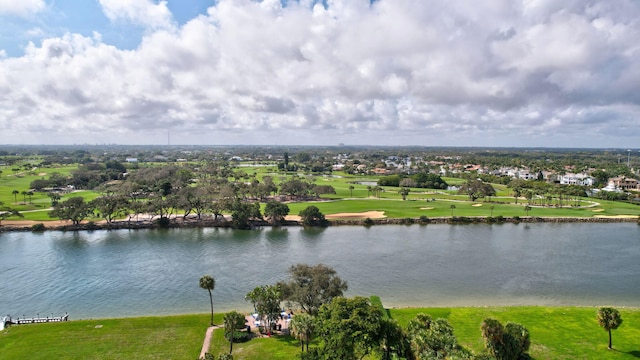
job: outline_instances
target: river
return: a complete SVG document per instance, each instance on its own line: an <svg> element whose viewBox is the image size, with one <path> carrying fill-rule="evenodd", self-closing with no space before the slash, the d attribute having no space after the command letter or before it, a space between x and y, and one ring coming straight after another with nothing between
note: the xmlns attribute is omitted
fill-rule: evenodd
<svg viewBox="0 0 640 360"><path fill-rule="evenodd" d="M215 277L214 310L220 312L232 309L247 310L251 306L244 301L244 295L256 286L273 283L286 278L287 267L296 263L325 263L335 268L339 276L350 284L347 296L377 294L387 307L419 306L534 305L593 305L640 306L640 226L634 223L593 224L589 223L556 224L552 223L535 224L388 226L361 227L348 226L306 230L298 227L244 231L210 228L201 229L135 230L30 233L18 232L0 234L0 314L10 314L14 317L71 313L71 319L176 314L209 311L208 292L198 287L199 276L210 274Z"/></svg>

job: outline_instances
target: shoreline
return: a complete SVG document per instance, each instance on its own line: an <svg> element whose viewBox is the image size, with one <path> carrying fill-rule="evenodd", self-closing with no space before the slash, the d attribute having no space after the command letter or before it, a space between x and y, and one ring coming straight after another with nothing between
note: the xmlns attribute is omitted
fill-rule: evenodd
<svg viewBox="0 0 640 360"><path fill-rule="evenodd" d="M585 309L593 309L604 306L612 306L619 309L627 309L640 311L640 305L636 306L609 304L611 303L592 305L571 305L561 304L557 305L541 304L529 304L507 305L503 304L487 305L455 305L451 306L439 305L418 305L396 306L387 306L383 304L384 309L476 309L502 309L506 308L510 309L527 308L549 308L558 309L562 308ZM184 313L148 314L125 316L118 317L110 316L100 317L102 316L92 317L73 318L73 314L69 314L69 321L91 321L115 319L157 318L166 317L201 316L209 316L211 312L186 312ZM244 314L249 314L253 312L251 309L245 310L239 308L235 308L224 312L214 312L214 315L223 315L227 312L234 311Z"/></svg>
<svg viewBox="0 0 640 360"><path fill-rule="evenodd" d="M514 217L464 217L427 217L411 218L363 217L339 218L327 214L327 226L364 226L395 225L409 225L448 224L455 225L474 224L531 223L627 223L636 222L640 224L640 217L631 215L582 217L536 217L532 216ZM98 222L84 220L79 225L74 225L67 221L61 220L44 221L26 220L4 220L0 226L0 232L41 231L78 231L89 230L150 229L173 228L231 228L231 223L224 218L215 220L211 219L194 220L190 219L185 220L179 217L171 218L167 226L160 226L154 221L134 221L122 220L114 221L110 224L103 220ZM298 227L303 226L299 220L290 218L284 221L278 226L274 226L266 221L254 221L251 229L259 229L265 227ZM39 229L33 227L38 225Z"/></svg>

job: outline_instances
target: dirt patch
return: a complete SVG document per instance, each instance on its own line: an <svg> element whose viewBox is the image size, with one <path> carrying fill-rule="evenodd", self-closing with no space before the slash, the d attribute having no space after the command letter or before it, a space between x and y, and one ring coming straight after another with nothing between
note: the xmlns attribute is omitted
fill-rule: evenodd
<svg viewBox="0 0 640 360"><path fill-rule="evenodd" d="M367 219L365 218L377 219L386 218L383 211L367 211L369 212L353 213L340 213L325 215L325 218L330 219Z"/></svg>
<svg viewBox="0 0 640 360"><path fill-rule="evenodd" d="M476 207L480 207L484 205L482 204L474 204L471 206Z"/></svg>
<svg viewBox="0 0 640 360"><path fill-rule="evenodd" d="M606 210L603 209L593 209L592 212L602 212Z"/></svg>
<svg viewBox="0 0 640 360"><path fill-rule="evenodd" d="M45 176L48 174L44 172L42 172L37 175L39 176Z"/></svg>
<svg viewBox="0 0 640 360"><path fill-rule="evenodd" d="M423 210L432 210L435 208L433 207L423 207L419 209Z"/></svg>

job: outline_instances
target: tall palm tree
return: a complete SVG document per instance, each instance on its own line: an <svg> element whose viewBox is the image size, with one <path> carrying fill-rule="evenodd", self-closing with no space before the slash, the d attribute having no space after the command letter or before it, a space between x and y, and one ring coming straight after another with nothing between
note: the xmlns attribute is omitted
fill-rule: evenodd
<svg viewBox="0 0 640 360"><path fill-rule="evenodd" d="M490 215L492 218L493 214L494 207L492 204L490 207L490 211L491 215Z"/></svg>
<svg viewBox="0 0 640 360"><path fill-rule="evenodd" d="M529 212L532 208L531 207L527 205L527 207L526 205L524 209L525 211L527 216L529 216Z"/></svg>
<svg viewBox="0 0 640 360"><path fill-rule="evenodd" d="M12 193L14 196L14 203L17 203L17 194L21 193L17 190L13 190Z"/></svg>
<svg viewBox="0 0 640 360"><path fill-rule="evenodd" d="M296 338L300 339L301 343L301 350L304 351L304 347L306 343L306 350L308 350L309 343L315 330L315 319L310 315L306 313L301 313L293 317L290 323L290 328L295 334Z"/></svg>
<svg viewBox="0 0 640 360"><path fill-rule="evenodd" d="M453 204L450 205L451 213L452 218L453 216L453 210L457 207Z"/></svg>
<svg viewBox="0 0 640 360"><path fill-rule="evenodd" d="M598 310L597 317L598 322L600 326L604 328L605 331L608 331L609 337L608 348L612 350L612 345L611 330L614 330L618 328L622 322L622 319L617 309L609 307L603 307Z"/></svg>
<svg viewBox="0 0 640 360"><path fill-rule="evenodd" d="M224 326L225 334L227 334L230 342L230 350L229 354L233 353L232 352L234 339L235 330L240 328L244 326L246 321L245 317L241 314L235 311L228 312L224 316Z"/></svg>
<svg viewBox="0 0 640 360"><path fill-rule="evenodd" d="M215 286L215 280L212 276L208 275L205 275L200 278L199 282L199 286L204 289L208 290L210 298L211 308L211 318L210 325L212 326L214 325L213 320L213 310L212 291L214 290Z"/></svg>
<svg viewBox="0 0 640 360"><path fill-rule="evenodd" d="M27 204L26 203L26 197L28 193L27 191L22 191L21 193L23 196L23 203Z"/></svg>
<svg viewBox="0 0 640 360"><path fill-rule="evenodd" d="M350 197L353 197L353 191L355 187L352 185L349 186L350 193Z"/></svg>

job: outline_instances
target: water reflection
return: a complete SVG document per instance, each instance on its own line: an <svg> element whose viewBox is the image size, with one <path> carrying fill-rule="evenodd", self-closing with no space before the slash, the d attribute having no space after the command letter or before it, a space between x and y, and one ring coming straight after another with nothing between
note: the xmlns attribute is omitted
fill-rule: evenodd
<svg viewBox="0 0 640 360"><path fill-rule="evenodd" d="M197 286L200 275L211 274L216 278L215 300L218 311L247 308L243 295L256 286L283 280L290 265L298 263L316 264L321 262L334 267L349 284L348 296L378 294L387 306L433 305L449 306L460 305L522 304L640 305L640 228L635 224L530 224L527 229L522 225L431 225L425 226L395 226L308 228L270 228L246 231L223 229L120 230L85 232L58 232L1 234L0 242L0 311L7 313L69 311L76 318L195 312L207 312L208 295Z"/></svg>

